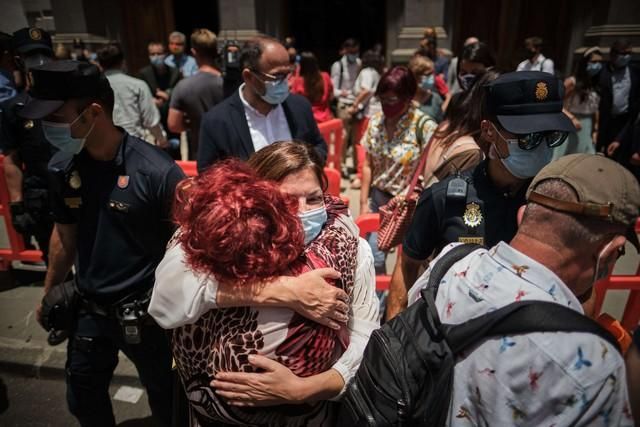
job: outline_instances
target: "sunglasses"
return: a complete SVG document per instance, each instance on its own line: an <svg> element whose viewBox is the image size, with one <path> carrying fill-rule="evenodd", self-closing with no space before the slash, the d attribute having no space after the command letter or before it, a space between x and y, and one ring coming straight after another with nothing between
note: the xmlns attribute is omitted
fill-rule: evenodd
<svg viewBox="0 0 640 427"><path fill-rule="evenodd" d="M520 149L529 151L537 148L540 144L545 143L550 149L561 145L566 139L568 135L568 132L560 131L545 131L543 132L537 132L521 135L516 135L516 138L505 140L509 143L517 143Z"/></svg>

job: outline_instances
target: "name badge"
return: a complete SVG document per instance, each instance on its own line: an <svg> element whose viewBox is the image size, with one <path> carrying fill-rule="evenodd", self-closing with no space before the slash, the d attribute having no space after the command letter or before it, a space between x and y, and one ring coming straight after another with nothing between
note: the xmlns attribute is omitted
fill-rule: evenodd
<svg viewBox="0 0 640 427"><path fill-rule="evenodd" d="M80 207L82 205L82 201L80 197L68 197L63 199L66 206L72 209L76 209Z"/></svg>
<svg viewBox="0 0 640 427"><path fill-rule="evenodd" d="M484 238L482 237L459 237L458 242L464 243L467 244L475 244L484 245Z"/></svg>

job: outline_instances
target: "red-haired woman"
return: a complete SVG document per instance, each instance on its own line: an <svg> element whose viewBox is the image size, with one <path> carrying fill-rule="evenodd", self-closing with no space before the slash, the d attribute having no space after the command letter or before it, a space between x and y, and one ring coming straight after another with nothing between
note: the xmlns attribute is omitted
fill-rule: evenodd
<svg viewBox="0 0 640 427"><path fill-rule="evenodd" d="M313 115L317 123L321 123L330 120L334 118L329 105L333 95L333 85L328 72L320 71L317 59L312 52L302 52L300 55L300 62L299 75L294 77L291 82L291 92L305 96L311 102Z"/></svg>
<svg viewBox="0 0 640 427"><path fill-rule="evenodd" d="M364 165L360 201L360 213L376 212L392 198L406 191L407 182L416 170L421 153L438 125L434 120L420 111L412 101L417 89L417 84L414 76L408 68L403 66L396 66L387 71L381 78L376 90L376 95L382 105L382 111L371 118L361 142L367 153ZM376 270L379 274L385 272L385 254L377 249L377 233L372 233L369 242L373 250Z"/></svg>
<svg viewBox="0 0 640 427"><path fill-rule="evenodd" d="M367 243L358 237L358 230L341 200L323 195L326 182L321 165L314 151L303 143L283 142L273 144L253 155L247 166L238 162L224 163L185 183L177 199L176 219L180 227L172 244L156 272L156 282L149 311L162 327L172 328L174 357L185 386L196 425L219 423L250 425L333 425L333 403L326 400L337 397L357 369L370 334L377 326L378 311L372 256ZM309 306L328 300L326 286L344 298L337 310L329 310L327 316L314 312ZM316 277L312 286L301 280L287 287L285 276L313 277L319 269L326 274L328 267L338 272L327 279L335 286L325 284ZM288 405L249 411L241 406L269 406ZM324 326L304 317L319 319L333 327Z"/></svg>

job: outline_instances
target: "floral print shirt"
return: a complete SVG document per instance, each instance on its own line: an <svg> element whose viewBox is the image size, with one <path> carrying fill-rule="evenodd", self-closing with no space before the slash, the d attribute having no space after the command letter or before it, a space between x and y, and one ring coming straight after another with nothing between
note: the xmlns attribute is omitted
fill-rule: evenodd
<svg viewBox="0 0 640 427"><path fill-rule="evenodd" d="M431 119L420 119L426 115L412 103L408 110L399 121L393 135L389 137L386 131L382 112L377 113L371 117L366 131L362 138L361 143L369 155L372 174L371 186L396 196L403 193L406 189L410 180L413 176L423 150L437 127L437 123ZM417 125L423 123L422 141L418 141Z"/></svg>
<svg viewBox="0 0 640 427"><path fill-rule="evenodd" d="M459 357L454 369L454 382L452 399L447 425L458 426L632 426L633 422L628 401L625 367L622 355L610 344L594 334L557 332L553 333L538 333L490 338ZM458 324L516 301L525 300L538 300L555 302L583 313L580 303L568 287L550 270L501 241L491 249L478 250L456 263L442 279L436 301L442 323ZM409 303L415 302L420 296L420 291L428 282L430 269L426 270L409 292ZM454 242L443 249L442 254L458 244Z"/></svg>

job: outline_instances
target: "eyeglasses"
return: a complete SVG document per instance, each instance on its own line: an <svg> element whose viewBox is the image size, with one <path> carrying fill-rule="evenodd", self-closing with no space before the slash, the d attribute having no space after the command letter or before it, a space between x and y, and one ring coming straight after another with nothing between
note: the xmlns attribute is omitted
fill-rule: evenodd
<svg viewBox="0 0 640 427"><path fill-rule="evenodd" d="M258 70L251 69L251 71L255 74L263 77L265 81L275 82L278 83L284 80L288 80L292 73L292 69L287 72L275 74L275 75L267 73L262 72Z"/></svg>
<svg viewBox="0 0 640 427"><path fill-rule="evenodd" d="M509 143L517 143L520 149L529 151L534 149L544 142L550 149L561 145L566 139L568 135L568 132L560 131L545 131L543 132L537 132L521 135L516 135L516 138L512 139L505 139Z"/></svg>

